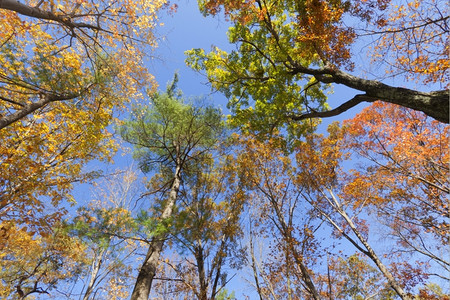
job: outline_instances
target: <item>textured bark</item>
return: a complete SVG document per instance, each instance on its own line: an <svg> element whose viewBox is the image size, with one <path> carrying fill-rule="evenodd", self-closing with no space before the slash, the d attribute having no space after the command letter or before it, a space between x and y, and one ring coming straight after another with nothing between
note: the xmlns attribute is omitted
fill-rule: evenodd
<svg viewBox="0 0 450 300"><path fill-rule="evenodd" d="M157 267L159 262L159 258L163 248L165 241L167 237L167 233L163 233L153 237L148 250L146 257L140 270L130 299L133 300L148 300L153 280L155 276ZM163 222L171 217L174 206L177 198L181 180L180 175L181 167L181 163L178 163L175 170L174 177L168 199L160 219Z"/></svg>
<svg viewBox="0 0 450 300"><path fill-rule="evenodd" d="M70 28L87 28L97 30L101 30L101 28L95 25L79 22L74 22L72 18L76 16L71 15L61 14L56 14L52 11L46 11L39 8L27 5L15 0L0 0L0 9L10 10L22 15L43 20L54 21L64 25Z"/></svg>
<svg viewBox="0 0 450 300"><path fill-rule="evenodd" d="M362 102L373 102L377 100L394 104L420 111L433 118L443 123L449 123L450 106L449 95L449 91L444 90L429 92L422 92L410 89L398 87L394 87L375 80L369 80L358 77L342 71L326 68L317 70L300 67L295 67L290 74L303 73L312 75L319 81L325 83L331 83L342 84L348 87L366 93L357 95L353 98L345 102L340 106L333 110L321 112L314 111L306 114L287 116L294 120L300 120L308 118L335 116L357 105Z"/></svg>
<svg viewBox="0 0 450 300"><path fill-rule="evenodd" d="M39 100L35 102L22 106L20 109L13 113L5 116L0 117L0 130L23 118L28 115L52 102L70 100L80 96L80 94L71 94L67 95L45 95Z"/></svg>

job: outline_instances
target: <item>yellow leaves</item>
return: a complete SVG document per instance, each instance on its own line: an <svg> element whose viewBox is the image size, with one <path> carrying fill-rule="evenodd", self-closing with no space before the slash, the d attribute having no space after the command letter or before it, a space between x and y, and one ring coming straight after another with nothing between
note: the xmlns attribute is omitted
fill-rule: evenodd
<svg viewBox="0 0 450 300"><path fill-rule="evenodd" d="M79 55L73 52L69 53L67 53L63 58L63 64L67 67L73 69L78 70L77 74L74 76L81 75L81 63L82 65L81 59Z"/></svg>
<svg viewBox="0 0 450 300"><path fill-rule="evenodd" d="M0 117L8 116L22 109L23 105L74 94L68 100L51 102L37 109L31 114L0 130L0 219L15 225L8 230L10 239L1 241L2 253L19 256L11 271L17 279L20 272L29 272L48 251L60 256L65 263L67 274L63 274L54 266L45 271L49 280L68 277L76 260L81 261L82 247L75 241L61 236L55 237L51 229L59 222L66 210L60 205L62 200L74 201L70 192L74 182L85 181L93 177L82 172L84 164L94 159L110 160L117 147L111 133L106 129L114 121L113 112L121 110L131 99L142 96L141 86L154 84L154 79L143 66L143 56L157 44L152 32L158 24L157 12L166 1L83 1L55 0L26 2L55 17L52 21L26 17L8 10L2 10L0 18L0 75L2 82L0 89ZM100 27L95 30L76 27L81 23ZM126 211L117 210L116 215L126 220ZM0 259L0 265L8 264L8 260ZM96 222L94 217L86 221ZM29 245L25 249L21 245Z"/></svg>
<svg viewBox="0 0 450 300"><path fill-rule="evenodd" d="M84 247L79 243L56 231L51 235L44 237L37 236L27 231L25 227L21 228L12 223L2 223L0 226L1 230L0 243L1 250L0 265L0 272L3 283L10 287L14 287L19 286L24 290L35 283L39 286L44 286L59 279L68 278L72 276L75 272L75 262L83 261L83 255ZM15 289L8 290L7 288L0 292L3 297L11 296ZM60 269L63 263L65 268L61 273Z"/></svg>

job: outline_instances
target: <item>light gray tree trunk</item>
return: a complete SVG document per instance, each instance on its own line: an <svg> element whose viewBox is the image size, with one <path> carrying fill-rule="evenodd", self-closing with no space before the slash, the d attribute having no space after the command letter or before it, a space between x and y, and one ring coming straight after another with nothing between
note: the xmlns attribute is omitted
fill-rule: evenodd
<svg viewBox="0 0 450 300"><path fill-rule="evenodd" d="M94 286L98 278L98 274L103 261L103 257L105 252L107 248L102 248L98 254L97 254L92 263L91 270L90 279L85 293L83 297L83 300L88 300L90 296L94 290Z"/></svg>

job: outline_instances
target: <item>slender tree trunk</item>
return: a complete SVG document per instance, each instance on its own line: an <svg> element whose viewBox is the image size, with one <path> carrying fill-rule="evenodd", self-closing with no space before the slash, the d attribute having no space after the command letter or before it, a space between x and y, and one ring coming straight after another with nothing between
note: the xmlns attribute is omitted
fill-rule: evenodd
<svg viewBox="0 0 450 300"><path fill-rule="evenodd" d="M103 256L106 250L106 247L101 249L97 256L92 263L91 269L90 280L85 293L83 297L83 300L88 300L94 289L94 285L97 280L97 277L101 266L103 261Z"/></svg>
<svg viewBox="0 0 450 300"><path fill-rule="evenodd" d="M256 260L254 252L253 238L253 233L251 229L250 230L250 238L249 243L250 245L251 265L256 286L257 290L260 300L263 300L263 297L261 288L259 282L258 272L257 271ZM252 224L250 220L250 227L251 225Z"/></svg>
<svg viewBox="0 0 450 300"><path fill-rule="evenodd" d="M148 300L154 276L159 262L159 258L163 248L167 233L162 233L154 236L150 244L146 257L140 270L130 300ZM171 217L174 206L177 198L181 180L180 178L181 164L178 163L175 170L174 177L168 199L161 216L161 221L163 222Z"/></svg>
<svg viewBox="0 0 450 300"><path fill-rule="evenodd" d="M349 226L358 239L363 245L366 250L362 252L369 257L377 266L382 273L388 281L389 284L400 297L404 300L409 300L411 299L408 295L403 289L385 265L381 261L378 256L364 237L353 222L352 220L342 208L337 198L331 190L328 190L331 196L331 200L328 200L332 205L335 211L341 215ZM322 211L322 214L327 217L328 220L330 220L332 225L342 233L344 233L342 229L335 223L331 221L331 217ZM356 241L354 241L348 234L343 234L349 241L356 245ZM360 246L357 248L361 249Z"/></svg>
<svg viewBox="0 0 450 300"><path fill-rule="evenodd" d="M389 284L402 299L407 300L411 299L402 288L398 283L390 272L386 267L381 261L375 252L371 247L366 240L361 234L352 221L345 212L340 213L344 218L350 227L357 237L367 250L366 255L368 255L370 259L374 262L385 277L388 280Z"/></svg>

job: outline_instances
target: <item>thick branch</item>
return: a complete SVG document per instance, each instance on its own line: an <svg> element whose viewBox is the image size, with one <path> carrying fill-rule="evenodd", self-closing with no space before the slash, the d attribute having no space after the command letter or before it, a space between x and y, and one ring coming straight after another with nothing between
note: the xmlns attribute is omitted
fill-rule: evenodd
<svg viewBox="0 0 450 300"><path fill-rule="evenodd" d="M0 9L4 9L16 12L19 14L26 16L43 20L55 21L71 28L87 28L95 30L101 30L100 26L79 22L73 22L72 18L68 15L64 14L58 15L53 12L41 10L40 8L27 5L15 0L0 0Z"/></svg>
<svg viewBox="0 0 450 300"><path fill-rule="evenodd" d="M363 79L345 72L338 70L332 72L331 76L315 75L316 79L323 82L332 82L344 85L357 90L365 92L366 99L363 101L374 101L378 100L398 105L416 110L421 111L439 121L445 123L449 123L449 93L445 90L430 92L422 92L405 88L390 86L375 80L371 80Z"/></svg>
<svg viewBox="0 0 450 300"><path fill-rule="evenodd" d="M35 102L25 105L20 109L13 113L9 115L4 116L0 116L0 130L6 127L32 113L38 109L43 107L49 103L53 102L60 101L70 100L80 96L80 94L76 93L77 94L57 95L45 95L39 100Z"/></svg>
<svg viewBox="0 0 450 300"><path fill-rule="evenodd" d="M336 70L329 66L321 69L313 69L297 64L288 72L293 75L300 73L306 74L314 76L317 80L323 83L333 83L342 84L350 88L364 92L365 94L359 95L348 101L334 110L323 112L314 112L296 116L289 116L294 120L317 117L328 117L337 115L364 101L368 102L381 101L399 105L405 107L420 111L433 118L443 123L450 123L449 117L450 111L449 106L449 92L444 90L429 92L422 92L410 89L398 87L394 87L375 80L364 79L339 70Z"/></svg>

